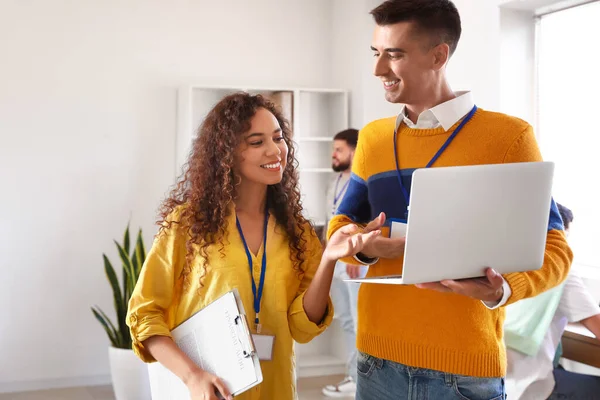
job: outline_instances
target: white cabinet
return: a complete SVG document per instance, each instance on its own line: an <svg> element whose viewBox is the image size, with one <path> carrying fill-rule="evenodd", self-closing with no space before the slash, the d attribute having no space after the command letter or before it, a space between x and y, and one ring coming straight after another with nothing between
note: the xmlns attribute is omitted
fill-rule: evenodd
<svg viewBox="0 0 600 400"><path fill-rule="evenodd" d="M229 94L244 91L254 94L260 93L269 98L281 107L284 114L291 122L297 149L296 155L299 163L300 186L305 214L316 226L324 225L326 214L326 195L327 187L333 176L331 165L332 139L337 132L348 128L348 94L346 90L328 89L228 87L192 86L180 87L178 94L176 156L176 174L179 175L190 151L190 146L198 128L209 111L220 99ZM297 373L299 377L341 374L345 372L346 353L340 328L335 321L331 328L308 344L296 344L297 364Z"/></svg>

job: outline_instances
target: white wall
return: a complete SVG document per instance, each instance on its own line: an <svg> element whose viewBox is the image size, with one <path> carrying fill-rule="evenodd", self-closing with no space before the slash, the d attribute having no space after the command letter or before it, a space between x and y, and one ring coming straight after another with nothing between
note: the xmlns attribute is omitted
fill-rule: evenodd
<svg viewBox="0 0 600 400"><path fill-rule="evenodd" d="M97 303L112 316L112 296L104 275L101 254L105 251L116 264L117 258L112 239L119 239L129 217L133 228L144 227L147 248L155 231L153 223L157 207L174 175L176 88L185 83L329 87L330 7L321 0L283 1L254 0L202 1L10 1L0 2L0 177L2 218L0 224L0 302L3 311L0 320L0 391L108 381L107 338L88 308Z"/></svg>
<svg viewBox="0 0 600 400"><path fill-rule="evenodd" d="M503 112L522 118L531 124L535 124L535 25L533 11L523 10L501 9L501 45L500 49L501 57L501 90L500 107Z"/></svg>
<svg viewBox="0 0 600 400"><path fill-rule="evenodd" d="M472 90L477 105L483 108L491 110L498 110L500 105L500 54L498 50L501 41L500 32L500 11L495 1L454 0L460 13L462 22L462 33L460 42L456 52L448 64L448 71L451 84L455 90Z"/></svg>
<svg viewBox="0 0 600 400"><path fill-rule="evenodd" d="M370 75L370 37L368 25L370 21L369 10L365 0L330 0L332 20L331 53L331 81L334 86L350 90L350 113L350 126L357 129L361 128L364 123L363 118L364 102L363 83Z"/></svg>

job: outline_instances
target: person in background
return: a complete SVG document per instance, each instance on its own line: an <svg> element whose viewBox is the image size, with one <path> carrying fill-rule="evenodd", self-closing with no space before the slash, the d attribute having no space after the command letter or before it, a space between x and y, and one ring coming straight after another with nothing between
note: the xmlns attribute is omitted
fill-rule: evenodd
<svg viewBox="0 0 600 400"><path fill-rule="evenodd" d="M208 113L195 139L185 172L162 205L159 224L159 232L147 257L129 304L127 320L133 341L133 350L144 362L158 361L182 380L188 387L192 400L216 400L218 391L224 398L231 398L228 389L220 379L196 365L173 341L170 332L198 311L234 288L238 289L253 334L274 336L272 357L260 361L263 383L235 397L244 400L296 400L293 342L306 343L325 330L334 315L329 293L336 260L341 257L354 254L378 234L358 234L356 226L350 227L331 238L324 251L312 225L302 216L293 143L288 123L272 103L260 96L238 93L224 98Z"/></svg>
<svg viewBox="0 0 600 400"><path fill-rule="evenodd" d="M357 304L359 284L344 282L344 279L362 277L366 274L366 267L349 264L337 261L331 288L331 297L335 310L335 318L339 320L343 333L348 356L346 367L346 375L344 379L335 385L328 385L321 390L326 397L354 397L356 390L356 362L357 358L356 341L357 313ZM350 180L351 168L358 137L358 129L347 129L338 133L334 136L332 157L332 168L337 174L329 185L327 196L327 222L333 217L346 192Z"/></svg>
<svg viewBox="0 0 600 400"><path fill-rule="evenodd" d="M384 231L354 257L344 258L342 262L369 265L367 277L402 273L405 238L388 238L387 218L407 221L413 170L417 168L542 161L532 127L518 118L476 107L471 92L454 92L447 77L446 66L457 48L461 34L461 18L455 6L450 0L388 0L371 11L375 24L371 46L375 77L379 78L387 101L398 105L398 115L370 122L360 131L349 185L341 205L329 224L328 236L350 224L361 224L365 233L377 228ZM409 285L361 284L358 305L357 347L359 351L357 366L358 376L356 398L362 400L436 399L465 398L476 400L503 399L506 358L503 334L504 306L538 294L560 284L566 277L572 261L572 253L565 238L559 213L554 202L549 213L544 263L539 270L501 275L487 267L485 277ZM478 69L476 63L468 68Z"/></svg>
<svg viewBox="0 0 600 400"><path fill-rule="evenodd" d="M600 398L600 377L575 373L565 370L561 367L554 368L554 358L567 324L578 322L582 324L600 340L600 308L580 278L575 273L570 272L564 284L534 298L524 300L507 307L507 319L504 326L508 362L506 384L508 398L520 400L555 399L589 399ZM564 224L566 234L570 232L573 219L573 212L559 203L558 208ZM530 351L523 342L531 343L538 329L542 329L543 336L538 345ZM524 322L530 326L523 329ZM529 317L528 321L522 320ZM545 325L544 320L548 321Z"/></svg>

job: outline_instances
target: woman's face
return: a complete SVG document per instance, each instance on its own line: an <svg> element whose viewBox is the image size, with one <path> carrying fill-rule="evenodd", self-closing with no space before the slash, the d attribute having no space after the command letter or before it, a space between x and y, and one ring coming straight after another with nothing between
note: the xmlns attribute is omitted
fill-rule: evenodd
<svg viewBox="0 0 600 400"><path fill-rule="evenodd" d="M235 173L244 180L267 185L273 185L278 183L282 180L284 168L286 167L288 148L284 140L281 128L277 120L273 114L264 108L259 108L251 120L251 127L248 131L243 133L241 142L236 150L236 164Z"/></svg>

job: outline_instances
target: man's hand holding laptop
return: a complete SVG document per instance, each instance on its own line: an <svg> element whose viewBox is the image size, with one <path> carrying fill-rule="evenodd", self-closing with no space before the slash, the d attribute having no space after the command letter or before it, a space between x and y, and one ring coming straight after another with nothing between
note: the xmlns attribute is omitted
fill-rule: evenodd
<svg viewBox="0 0 600 400"><path fill-rule="evenodd" d="M486 268L486 277L464 279L458 280L445 280L438 282L416 284L415 286L422 289L430 289L448 293L452 292L487 302L492 303L496 303L500 302L504 294L503 285L503 277L491 268Z"/></svg>

